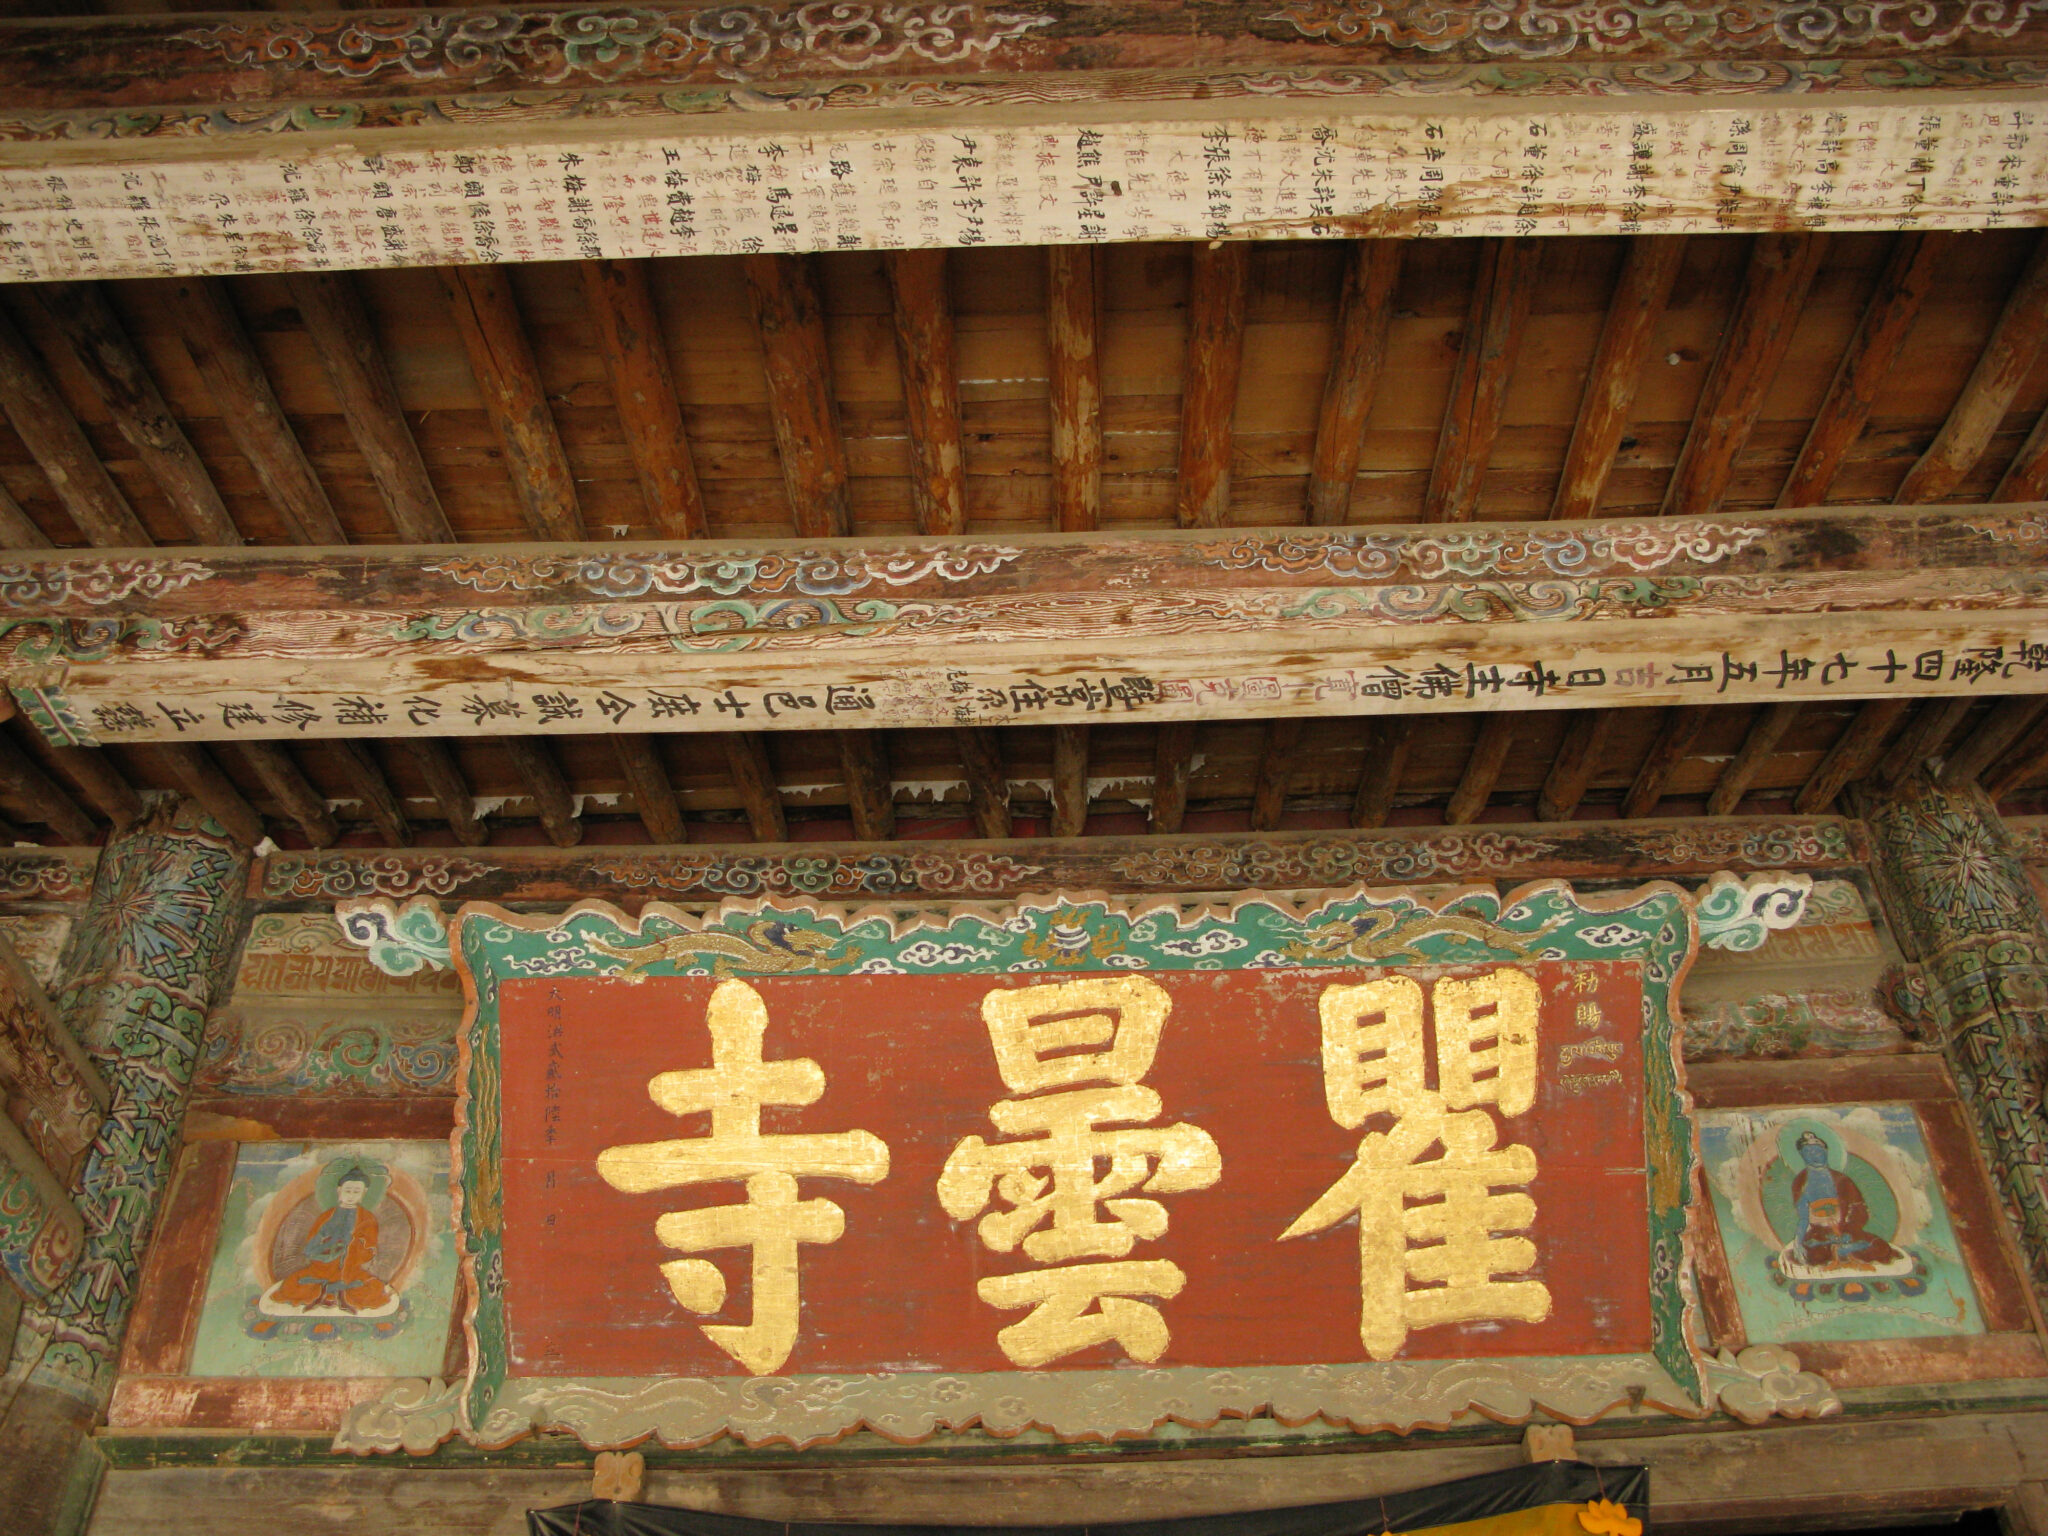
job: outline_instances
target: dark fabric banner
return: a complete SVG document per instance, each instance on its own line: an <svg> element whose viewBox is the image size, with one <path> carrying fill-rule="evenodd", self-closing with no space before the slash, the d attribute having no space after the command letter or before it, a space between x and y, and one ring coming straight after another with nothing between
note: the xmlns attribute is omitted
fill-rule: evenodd
<svg viewBox="0 0 2048 1536"><path fill-rule="evenodd" d="M528 1536L1084 1536L1402 1536L1449 1533L1461 1536L1634 1536L1647 1529L1649 1491L1647 1467L1598 1467L1580 1462L1545 1462L1388 1496L1245 1513L1169 1520L1044 1527L1006 1526L787 1523L720 1515L670 1507L597 1500L528 1513ZM1622 1508L1592 1511L1584 1522L1578 1515L1597 1503Z"/></svg>

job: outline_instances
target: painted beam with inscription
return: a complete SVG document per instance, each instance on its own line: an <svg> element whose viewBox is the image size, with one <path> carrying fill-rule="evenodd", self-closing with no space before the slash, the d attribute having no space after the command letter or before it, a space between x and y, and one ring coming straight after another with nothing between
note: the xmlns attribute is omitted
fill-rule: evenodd
<svg viewBox="0 0 2048 1536"><path fill-rule="evenodd" d="M57 745L217 740L999 725L1875 698L2048 692L2048 514L2029 506L1905 509L1604 523L1018 537L1014 541L494 548L490 550L219 551L111 558L100 552L39 555L0 567L0 672L22 711Z"/></svg>

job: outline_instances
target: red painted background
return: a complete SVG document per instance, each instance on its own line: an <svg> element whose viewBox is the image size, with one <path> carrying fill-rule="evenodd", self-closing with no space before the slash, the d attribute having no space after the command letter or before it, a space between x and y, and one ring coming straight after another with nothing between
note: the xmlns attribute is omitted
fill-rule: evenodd
<svg viewBox="0 0 2048 1536"><path fill-rule="evenodd" d="M743 1201L738 1181L627 1196L602 1181L593 1162L610 1145L706 1135L709 1115L669 1116L645 1092L655 1073L712 1065L704 1012L714 980L513 980L501 984L505 1293L515 1370L539 1375L743 1375L699 1325L752 1319L747 1249L700 1252L727 1275L728 1302L718 1315L687 1314L671 1297L657 1266L679 1255L653 1236L661 1212ZM1013 1369L994 1336L1026 1313L986 1306L974 1291L978 1277L1038 1267L1022 1254L987 1251L970 1221L954 1224L940 1207L935 1187L948 1153L968 1134L999 1142L986 1111L1005 1096L979 1008L988 991L1067 978L1026 976L756 978L770 1015L763 1058L811 1057L827 1076L823 1098L807 1108L764 1110L763 1133L870 1131L890 1146L891 1173L878 1185L806 1177L800 1194L832 1200L846 1213L842 1239L801 1248L801 1329L786 1373ZM1159 1303L1172 1334L1162 1366L1284 1365L1360 1361L1357 1220L1282 1243L1276 1237L1349 1167L1360 1135L1332 1122L1323 1095L1317 999L1324 986L1363 979L1355 969L1150 973L1174 1002L1147 1084L1165 1099L1158 1125L1191 1120L1219 1143L1223 1176L1211 1189L1161 1196L1171 1227L1128 1257L1175 1261L1188 1277L1179 1297ZM1554 1311L1543 1324L1481 1323L1414 1330L1402 1354L1425 1358L1637 1352L1650 1346L1639 981L1633 965L1544 963L1531 967L1543 992L1536 1106L1502 1125L1497 1145L1528 1144L1537 1155L1534 1277L1549 1285ZM1574 1095L1560 1087L1559 1046L1589 1038L1574 1013L1590 996L1625 1049L1617 1060L1574 1062L1569 1072L1619 1071L1623 1082ZM1110 1344L1060 1360L1046 1369L1098 1368L1125 1360ZM1570 990L1579 972L1596 979L1591 995Z"/></svg>

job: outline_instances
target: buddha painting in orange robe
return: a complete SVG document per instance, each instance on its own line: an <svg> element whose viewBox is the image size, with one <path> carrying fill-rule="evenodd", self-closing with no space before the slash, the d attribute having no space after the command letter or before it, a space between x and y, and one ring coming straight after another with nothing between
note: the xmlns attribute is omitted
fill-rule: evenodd
<svg viewBox="0 0 2048 1536"><path fill-rule="evenodd" d="M362 1204L371 1181L360 1168L349 1168L335 1184L336 1202L314 1221L302 1245L302 1265L272 1288L265 1300L304 1311L330 1309L348 1313L375 1313L388 1309L395 1300L394 1292L369 1269L378 1249L378 1221L373 1211Z"/></svg>

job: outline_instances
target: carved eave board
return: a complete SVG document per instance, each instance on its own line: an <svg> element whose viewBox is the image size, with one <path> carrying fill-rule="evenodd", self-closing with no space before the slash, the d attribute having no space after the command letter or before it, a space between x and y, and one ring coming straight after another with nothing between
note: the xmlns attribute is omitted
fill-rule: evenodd
<svg viewBox="0 0 2048 1536"><path fill-rule="evenodd" d="M1699 941L1692 897L1664 882L1592 898L1555 881L1442 895L1362 889L1179 902L1064 894L933 911L734 901L701 918L654 904L636 921L595 902L539 918L472 903L452 920L448 945L470 996L455 1144L472 1363L466 1385L359 1409L341 1444L421 1449L451 1432L493 1448L537 1429L572 1431L593 1447L738 1439L812 1445L864 1427L905 1442L958 1428L1100 1439L1253 1414L1407 1432L1477 1412L1512 1422L1538 1410L1581 1423L1631 1401L1694 1417L1712 1403L1692 1321L1686 1237L1694 1142L1674 1038L1674 993Z"/></svg>

